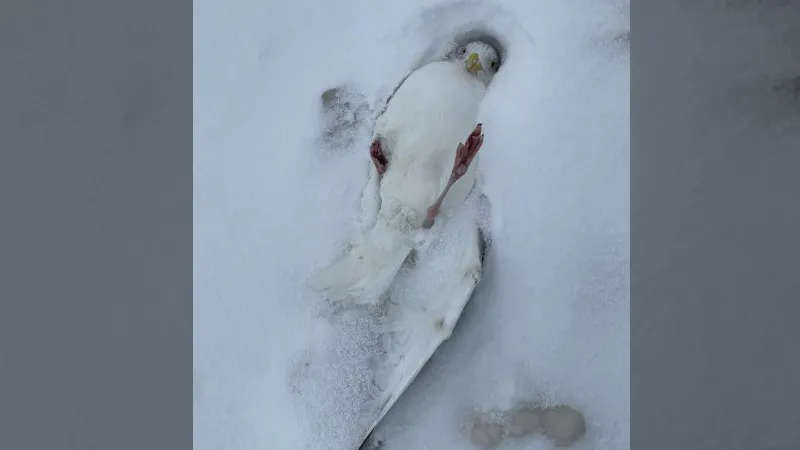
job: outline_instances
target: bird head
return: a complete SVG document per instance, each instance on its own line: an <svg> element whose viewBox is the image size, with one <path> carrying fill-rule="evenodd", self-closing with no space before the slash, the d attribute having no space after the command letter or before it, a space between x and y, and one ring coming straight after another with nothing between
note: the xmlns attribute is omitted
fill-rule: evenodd
<svg viewBox="0 0 800 450"><path fill-rule="evenodd" d="M465 44L461 45L451 54L450 58L458 63L463 64L464 68L470 75L474 76L488 86L499 69L500 61L498 53L495 48L483 41L472 41Z"/></svg>

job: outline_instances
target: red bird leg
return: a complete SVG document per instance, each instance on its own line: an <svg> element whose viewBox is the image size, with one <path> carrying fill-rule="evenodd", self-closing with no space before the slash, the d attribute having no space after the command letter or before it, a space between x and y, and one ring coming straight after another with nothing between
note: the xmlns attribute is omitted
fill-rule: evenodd
<svg viewBox="0 0 800 450"><path fill-rule="evenodd" d="M426 217L422 225L423 229L428 229L432 227L439 212L444 198L455 182L463 176L467 171L472 161L477 154L481 147L484 139L482 132L482 124L478 124L474 130L468 137L465 144L458 143L453 169L450 177L443 191L434 203L428 208Z"/></svg>
<svg viewBox="0 0 800 450"><path fill-rule="evenodd" d="M372 161L376 168L378 173L381 175L385 173L388 162L386 157L383 151L381 143L380 138L376 138L372 143L370 149L370 156Z"/></svg>

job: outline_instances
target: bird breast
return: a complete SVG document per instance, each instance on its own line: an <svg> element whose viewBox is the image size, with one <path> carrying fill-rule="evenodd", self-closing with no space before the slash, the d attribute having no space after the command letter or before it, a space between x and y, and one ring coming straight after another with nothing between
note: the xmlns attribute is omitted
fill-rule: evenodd
<svg viewBox="0 0 800 450"><path fill-rule="evenodd" d="M394 201L416 210L425 210L439 196L451 173L457 146L474 130L480 103L485 93L485 87L482 82L467 72L462 65L449 62L436 62L423 67L410 75L394 95L386 110L376 123L375 133L383 138L388 152L389 165L381 183L381 196L384 201ZM468 182L468 178L459 181Z"/></svg>

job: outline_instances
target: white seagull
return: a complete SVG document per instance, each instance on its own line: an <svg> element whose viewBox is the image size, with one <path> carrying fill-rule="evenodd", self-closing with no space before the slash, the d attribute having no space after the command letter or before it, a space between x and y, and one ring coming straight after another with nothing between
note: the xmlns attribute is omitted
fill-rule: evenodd
<svg viewBox="0 0 800 450"><path fill-rule="evenodd" d="M499 54L493 46L483 41L473 41L459 47L442 60L425 65L406 77L388 100L385 110L376 120L370 152L369 178L362 199L362 226L344 255L312 277L311 287L326 294L329 300L347 306L359 305L378 306L412 250L423 254L415 270L405 274L399 284L409 288L397 305L388 305L385 311L384 357L375 374L373 396L363 407L364 431L359 441L367 446L367 438L444 340L448 339L481 276L483 248L477 218L463 213L458 220L447 221L465 202L476 181L476 156L484 141L482 125L476 123L480 105L489 86L500 66ZM433 253L419 246L427 232L448 237Z"/></svg>

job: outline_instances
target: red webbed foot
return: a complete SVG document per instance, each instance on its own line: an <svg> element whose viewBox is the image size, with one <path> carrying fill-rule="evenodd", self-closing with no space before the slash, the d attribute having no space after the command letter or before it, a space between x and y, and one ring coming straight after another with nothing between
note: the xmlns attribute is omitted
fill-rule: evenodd
<svg viewBox="0 0 800 450"><path fill-rule="evenodd" d="M380 138L376 138L372 143L370 149L370 156L379 174L381 175L385 173L388 163L388 161L383 151L381 143Z"/></svg>
<svg viewBox="0 0 800 450"><path fill-rule="evenodd" d="M478 124L471 134L468 137L464 144L460 143L457 148L451 179L456 180L462 177L467 171L471 163L481 147L485 136L482 133L482 124Z"/></svg>
<svg viewBox="0 0 800 450"><path fill-rule="evenodd" d="M466 173L471 163L483 144L484 136L482 133L482 124L478 124L474 130L467 138L465 143L459 143L456 150L456 154L453 168L450 179L443 191L435 203L428 208L426 217L422 225L423 229L428 229L432 227L440 210L442 201L453 184Z"/></svg>

